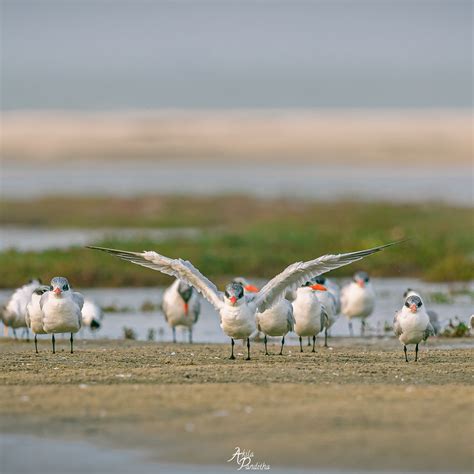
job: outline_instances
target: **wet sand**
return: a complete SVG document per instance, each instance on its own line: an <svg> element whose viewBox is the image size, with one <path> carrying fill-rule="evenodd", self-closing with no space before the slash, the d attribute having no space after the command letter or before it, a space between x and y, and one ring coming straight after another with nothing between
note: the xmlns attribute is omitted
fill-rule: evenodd
<svg viewBox="0 0 474 474"><path fill-rule="evenodd" d="M327 468L355 470L388 469L392 470L467 471L472 467L473 418L472 413L473 387L472 340L433 340L421 349L419 362L406 364L396 340L333 338L331 350L318 347L315 355L306 346L303 355L290 346L284 356L263 356L261 344L254 344L252 361L244 361L243 346L237 345L237 361L228 360L228 345L162 344L128 341L78 341L76 354L68 354L66 339L59 342L60 352L53 356L48 341L41 341L39 355L34 354L32 344L2 339L0 345L2 369L0 373L0 418L3 432L92 442L98 446L144 450L148 459L163 462L225 466L236 446L253 450L256 459L276 467ZM275 344L270 352L278 352Z"/></svg>

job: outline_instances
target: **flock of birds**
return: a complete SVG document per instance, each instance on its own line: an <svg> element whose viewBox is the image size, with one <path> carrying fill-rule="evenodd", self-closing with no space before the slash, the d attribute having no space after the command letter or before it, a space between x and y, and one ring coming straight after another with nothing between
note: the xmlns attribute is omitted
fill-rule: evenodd
<svg viewBox="0 0 474 474"><path fill-rule="evenodd" d="M55 353L55 334L61 334L66 333L70 334L70 349L73 354L73 334L78 332L84 325L92 330L100 328L103 312L101 308L94 301L84 298L82 294L73 291L67 279L63 277L56 277L51 280L50 285L43 285L39 279L32 280L15 291L7 303L2 313L2 318L5 329L11 328L16 339L16 329L24 328L28 339L30 328L34 335L36 353L38 353L37 340L37 334L52 334L53 353Z"/></svg>
<svg viewBox="0 0 474 474"><path fill-rule="evenodd" d="M324 332L324 346L327 347L328 331L341 313L348 318L352 336L352 318L360 318L362 336L365 329L365 319L374 311L375 295L368 273L357 272L350 283L341 289L336 283L325 277L324 273L359 260L395 244L393 243L362 251L333 255L325 255L311 261L294 263L272 279L260 289L252 285L243 277L236 278L227 285L223 293L188 261L172 259L151 251L133 252L97 247L88 247L109 253L122 259L176 277L174 283L164 292L162 304L163 313L173 332L173 341L176 342L176 327L183 326L189 329L189 342L192 342L192 330L200 315L200 294L212 304L220 316L220 325L223 331L231 340L231 359L235 359L234 350L235 340L243 340L247 346L247 360L250 360L250 341L255 334L263 333L265 352L268 356L267 337L281 337L281 348L279 354L283 354L286 334L294 331L299 338L300 349L303 353L303 338L307 338L315 353L316 335ZM55 350L55 334L62 333L70 334L71 354L73 350L73 334L78 332L83 324L93 329L100 326L101 310L96 304L74 291L65 277L54 277L48 287L35 280L15 291L3 312L3 321L6 327L31 329L35 336L35 349L37 353L37 334L52 334L53 354ZM402 344L407 363L407 345L415 345L415 361L418 361L418 344L437 332L438 324L436 313L427 311L420 294L408 289L404 296L404 306L395 314L394 331Z"/></svg>

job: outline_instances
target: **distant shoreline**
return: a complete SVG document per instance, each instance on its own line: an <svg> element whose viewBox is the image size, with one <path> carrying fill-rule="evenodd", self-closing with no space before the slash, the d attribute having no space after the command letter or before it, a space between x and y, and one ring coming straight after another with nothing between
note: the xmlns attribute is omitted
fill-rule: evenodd
<svg viewBox="0 0 474 474"><path fill-rule="evenodd" d="M222 162L236 160L245 163L310 163L340 165L350 164L390 166L395 167L399 164L427 164L431 166L455 166L472 164L472 112L468 109L281 109L187 110L164 109L153 111L128 110L112 112L50 111L2 111L2 157L4 164L21 162L34 163L93 161L130 161L141 160L157 162L176 161L193 161Z"/></svg>

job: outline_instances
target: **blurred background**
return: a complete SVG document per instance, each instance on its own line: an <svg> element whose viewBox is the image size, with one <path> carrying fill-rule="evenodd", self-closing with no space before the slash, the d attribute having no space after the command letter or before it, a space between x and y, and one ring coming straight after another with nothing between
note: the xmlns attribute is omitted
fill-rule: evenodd
<svg viewBox="0 0 474 474"><path fill-rule="evenodd" d="M220 284L237 274L267 279L291 262L329 252L347 251L410 236L414 242L363 263L365 268L380 277L408 277L440 282L469 281L473 278L472 62L471 1L435 1L195 2L7 0L2 2L1 152L2 234L0 264L9 270L0 283L4 289L18 286L33 273L47 279L54 273L67 273L77 286L147 286L170 282L168 277L110 260L81 248L88 242L134 249L157 248L163 253L190 259ZM335 275L348 276L354 269L345 268Z"/></svg>
<svg viewBox="0 0 474 474"><path fill-rule="evenodd" d="M154 249L167 256L187 258L220 286L241 274L259 286L289 264L328 253L357 250L408 237L413 240L330 275L343 285L357 268L369 271L379 298L366 333L383 338L392 333L391 321L407 286L421 291L428 306L438 312L443 328L455 317L467 323L474 303L472 88L472 1L416 0L405 1L351 0L291 1L1 0L1 183L0 300L4 303L15 288L36 276L47 282L55 275L66 275L73 286L98 303L106 313L101 329L93 334L86 329L79 337L170 341L171 333L159 310L163 288L173 279L83 248L89 244L134 250ZM206 302L193 336L197 342L226 342L212 308ZM392 450L393 439L365 467L377 468ZM334 337L348 335L346 320L342 316L332 329ZM199 459L209 462L222 454L196 448ZM399 454L392 452L388 468L399 467ZM357 413L356 422L370 431L372 425ZM157 433L146 440L159 450ZM363 443L354 429L355 452ZM98 433L108 422L96 416ZM344 466L352 469L351 457L343 454ZM439 411L426 406L426 419ZM387 433L386 415L382 415L382 431ZM346 427L340 416L334 426ZM307 432L314 434L314 425L306 425ZM306 465L313 465L313 450ZM394 440L401 439L395 425ZM332 440L327 444L345 448ZM52 429L40 427L43 435Z"/></svg>

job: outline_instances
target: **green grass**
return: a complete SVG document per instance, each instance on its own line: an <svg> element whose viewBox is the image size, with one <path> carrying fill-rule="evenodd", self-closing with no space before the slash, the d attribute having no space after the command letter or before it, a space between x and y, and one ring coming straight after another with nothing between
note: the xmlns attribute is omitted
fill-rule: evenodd
<svg viewBox="0 0 474 474"><path fill-rule="evenodd" d="M474 278L473 214L471 209L451 207L438 204L410 205L347 202L321 203L280 200L260 200L236 196L218 198L150 197L127 199L87 198L63 200L60 207L54 200L43 200L32 203L10 202L1 206L9 211L2 215L3 223L31 225L35 223L55 227L73 226L88 227L108 226L139 227L161 227L190 226L202 228L205 232L194 239L171 239L158 245L152 241L138 240L97 242L98 245L134 250L154 249L167 256L189 259L204 273L221 284L236 275L266 278L273 276L292 262L311 259L323 254L357 250L408 237L412 240L333 273L338 276L349 275L356 269L364 269L376 276L413 276L435 281L469 280ZM1 285L5 287L17 286L32 276L40 276L46 280L55 275L65 275L77 286L146 286L168 283L170 278L159 273L124 262L100 252L79 248L24 253L13 251L0 253L0 265L3 270ZM72 217L65 217L64 208L73 210Z"/></svg>

